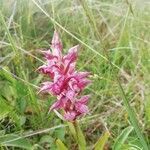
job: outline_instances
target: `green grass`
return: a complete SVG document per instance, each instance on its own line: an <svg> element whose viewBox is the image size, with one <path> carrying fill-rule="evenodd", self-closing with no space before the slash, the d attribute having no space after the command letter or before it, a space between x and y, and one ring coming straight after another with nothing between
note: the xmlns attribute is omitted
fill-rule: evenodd
<svg viewBox="0 0 150 150"><path fill-rule="evenodd" d="M150 138L149 134L150 130L150 79L149 75L150 71L150 43L149 39L150 31L150 3L146 0L126 1L116 0L109 0L105 1L93 0L57 1L43 0L42 2L35 0L10 0L8 1L0 0L0 149L18 149L14 147L21 149L56 149L56 139L61 139L66 146L76 150L77 147L67 125L63 122L52 112L48 114L49 107L54 102L55 98L45 95L38 95L37 92L41 82L45 79L43 76L36 72L37 67L44 63L42 57L38 51L42 49L48 49L53 33L54 29L57 29L61 36L64 47L64 52L67 52L68 48L76 44L80 44L79 56L77 64L78 69L84 71L86 70L91 72L92 85L85 90L86 95L91 93L92 97L89 102L90 114L81 119L82 129L86 137L88 150L92 149L99 138L108 130L111 134L105 147L111 149L117 150L118 146L122 150L133 149L140 150L138 149L150 150Z"/></svg>

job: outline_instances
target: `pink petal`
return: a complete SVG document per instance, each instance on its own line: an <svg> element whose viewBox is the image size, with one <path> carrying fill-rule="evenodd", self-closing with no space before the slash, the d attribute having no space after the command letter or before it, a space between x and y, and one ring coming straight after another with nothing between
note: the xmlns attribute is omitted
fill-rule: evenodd
<svg viewBox="0 0 150 150"><path fill-rule="evenodd" d="M63 107L63 104L61 100L57 100L50 108L50 111L54 109L59 109Z"/></svg>
<svg viewBox="0 0 150 150"><path fill-rule="evenodd" d="M77 102L75 105L76 110L82 114L84 113L88 113L89 111L87 106L83 104Z"/></svg>
<svg viewBox="0 0 150 150"><path fill-rule="evenodd" d="M53 84L51 83L53 82L44 82L43 84L42 82L42 87L40 89L39 93L42 92L50 92Z"/></svg>
<svg viewBox="0 0 150 150"><path fill-rule="evenodd" d="M89 80L81 80L78 84L78 86L81 90L85 88L87 85L91 83L91 81Z"/></svg>
<svg viewBox="0 0 150 150"><path fill-rule="evenodd" d="M60 94L61 90L61 86L57 83L49 82L45 82L41 84L44 86L41 87L40 92L48 92L54 95L56 95Z"/></svg>
<svg viewBox="0 0 150 150"><path fill-rule="evenodd" d="M65 60L63 61L69 61L70 63L75 61L77 58L77 53L79 46L80 45L77 45L69 49L69 51L67 55L65 55L63 59Z"/></svg>
<svg viewBox="0 0 150 150"><path fill-rule="evenodd" d="M60 86L58 84L54 83L52 86L51 91L53 94L53 95L57 95L60 94L61 90L60 91Z"/></svg>
<svg viewBox="0 0 150 150"><path fill-rule="evenodd" d="M69 90L68 92L67 90L66 97L72 101L73 101L75 96L75 92L71 90Z"/></svg>
<svg viewBox="0 0 150 150"><path fill-rule="evenodd" d="M49 50L45 51L41 51L44 55L46 59L50 60L55 59L57 59L57 57L51 54L53 53L49 52L51 51Z"/></svg>
<svg viewBox="0 0 150 150"><path fill-rule="evenodd" d="M77 45L71 48L66 56L65 55L63 59L65 66L65 72L66 74L69 70L69 72L73 72L74 68L75 70L75 65L76 63L75 62L77 58L77 52L79 45Z"/></svg>
<svg viewBox="0 0 150 150"><path fill-rule="evenodd" d="M38 68L38 72L39 71L44 74L48 74L52 79L54 77L54 73L52 71L52 66L42 65L44 66L41 66Z"/></svg>
<svg viewBox="0 0 150 150"><path fill-rule="evenodd" d="M88 77L90 74L89 72L78 72L77 74L76 72L74 76L78 79L80 80L80 79Z"/></svg>
<svg viewBox="0 0 150 150"><path fill-rule="evenodd" d="M63 96L58 96L56 102L51 106L50 110L57 109L59 109L64 108L67 103L68 99L62 95Z"/></svg>
<svg viewBox="0 0 150 150"><path fill-rule="evenodd" d="M88 101L90 97L90 95L84 95L86 96L83 96L77 101L82 104L87 104Z"/></svg>
<svg viewBox="0 0 150 150"><path fill-rule="evenodd" d="M76 116L77 115L75 111L70 111L72 112L68 112L64 114L64 118L69 121L71 121L75 120Z"/></svg>
<svg viewBox="0 0 150 150"><path fill-rule="evenodd" d="M57 32L55 31L53 36L51 48L52 48L52 54L55 56L59 57L60 59L61 55L62 47L62 43Z"/></svg>
<svg viewBox="0 0 150 150"><path fill-rule="evenodd" d="M65 89L67 85L66 83L65 85L65 77L63 76L59 76L59 74L57 79L55 79L57 81L53 82L52 91L52 92L54 95L58 95L62 93ZM55 75L54 79L55 77L56 77Z"/></svg>
<svg viewBox="0 0 150 150"><path fill-rule="evenodd" d="M68 73L71 74L74 72L75 72L75 70L76 62L72 63L69 65Z"/></svg>
<svg viewBox="0 0 150 150"><path fill-rule="evenodd" d="M46 65L41 65L43 66L40 66L37 70L44 74L48 73L47 72L48 68Z"/></svg>

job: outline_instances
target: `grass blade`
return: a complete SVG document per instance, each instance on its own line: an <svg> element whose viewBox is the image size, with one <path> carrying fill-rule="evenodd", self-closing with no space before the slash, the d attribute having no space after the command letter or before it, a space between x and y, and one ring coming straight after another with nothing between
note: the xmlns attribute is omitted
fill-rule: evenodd
<svg viewBox="0 0 150 150"><path fill-rule="evenodd" d="M106 143L110 135L111 134L107 131L103 134L105 135L102 135L96 143L94 147L94 150L103 150Z"/></svg>
<svg viewBox="0 0 150 150"><path fill-rule="evenodd" d="M117 138L114 144L113 149L114 150L120 150L122 145L123 145L126 140L133 129L133 128L134 127L130 126L126 128L122 131L122 132Z"/></svg>
<svg viewBox="0 0 150 150"><path fill-rule="evenodd" d="M58 150L68 150L68 149L60 139L58 139L57 138L56 143Z"/></svg>
<svg viewBox="0 0 150 150"><path fill-rule="evenodd" d="M149 148L145 139L142 133L141 134L141 130L138 124L138 122L134 111L131 107L127 99L126 95L120 82L118 78L117 77L118 80L119 88L122 94L123 100L124 100L124 104L126 108L130 118L131 124L132 124L137 135L144 149L145 150L149 150Z"/></svg>
<svg viewBox="0 0 150 150"><path fill-rule="evenodd" d="M0 145L3 146L20 147L19 148L30 150L32 149L32 145L27 141L29 140L24 139L20 139L13 141L9 141L11 140L18 137L17 135L13 135L11 134L9 135L10 134L2 136L0 138Z"/></svg>

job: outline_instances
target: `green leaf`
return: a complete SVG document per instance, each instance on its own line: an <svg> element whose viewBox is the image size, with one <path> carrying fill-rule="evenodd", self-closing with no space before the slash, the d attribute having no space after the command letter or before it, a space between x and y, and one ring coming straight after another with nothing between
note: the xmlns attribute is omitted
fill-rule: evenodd
<svg viewBox="0 0 150 150"><path fill-rule="evenodd" d="M59 138L58 140L57 138L56 143L58 150L68 150L68 149Z"/></svg>
<svg viewBox="0 0 150 150"><path fill-rule="evenodd" d="M137 146L138 145L129 145L127 150L129 149L130 150L144 150L142 148Z"/></svg>
<svg viewBox="0 0 150 150"><path fill-rule="evenodd" d="M0 76L1 78L6 80L13 84L15 84L16 80L14 77L6 72L7 71L9 72L9 68L6 66L2 68L0 72ZM6 71L4 71L5 69ZM3 71L3 69L4 69L4 70Z"/></svg>
<svg viewBox="0 0 150 150"><path fill-rule="evenodd" d="M105 135L102 135L96 143L94 147L94 150L103 150L106 143L107 142L110 135L111 134L107 131L103 134Z"/></svg>
<svg viewBox="0 0 150 150"><path fill-rule="evenodd" d="M46 136L42 136L40 140L40 144L48 143L51 144L55 141L54 140L50 135L44 135Z"/></svg>
<svg viewBox="0 0 150 150"><path fill-rule="evenodd" d="M0 136L0 145L3 146L8 146L17 147L29 150L32 149L32 145L30 144L28 140L21 138L20 139L18 135L11 134L7 134L9 135ZM18 138L18 140L12 140L15 139Z"/></svg>
<svg viewBox="0 0 150 150"><path fill-rule="evenodd" d="M126 140L133 129L133 128L134 127L130 126L126 128L122 131L122 132L117 138L114 144L113 149L116 150L120 150L122 146Z"/></svg>
<svg viewBox="0 0 150 150"><path fill-rule="evenodd" d="M8 113L12 111L12 108L6 103L4 99L0 96L0 106L1 104L0 113L0 120L4 118L8 115Z"/></svg>
<svg viewBox="0 0 150 150"><path fill-rule="evenodd" d="M149 126L150 124L150 99L149 101L150 94L149 94L145 96L145 110L146 120Z"/></svg>
<svg viewBox="0 0 150 150"><path fill-rule="evenodd" d="M57 138L63 141L64 139L65 134L65 130L62 128L58 128L60 129L56 129L54 132L55 138Z"/></svg>
<svg viewBox="0 0 150 150"><path fill-rule="evenodd" d="M20 116L13 110L13 106L11 106L1 95L0 98L0 107L1 105L0 112L0 119L3 119L8 116L10 117L12 121L14 121L19 127L20 125L20 121L24 121L19 119L22 119L21 116Z"/></svg>
<svg viewBox="0 0 150 150"><path fill-rule="evenodd" d="M123 97L124 104L129 115L132 126L133 126L136 133L139 139L141 144L142 144L144 150L149 150L149 145L148 147L147 142L142 132L141 131L140 127L139 126L138 120L137 120L135 111L134 111L129 102L126 95L124 90L118 78L117 80L119 87L121 93Z"/></svg>

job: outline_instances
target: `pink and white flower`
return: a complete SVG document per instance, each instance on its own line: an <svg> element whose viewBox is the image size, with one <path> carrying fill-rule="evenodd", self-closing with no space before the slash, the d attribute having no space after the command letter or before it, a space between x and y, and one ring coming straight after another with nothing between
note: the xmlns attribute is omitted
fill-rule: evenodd
<svg viewBox="0 0 150 150"><path fill-rule="evenodd" d="M55 30L51 45L51 52L50 50L46 51L42 51L46 60L46 63L37 69L43 74L45 74L49 76L51 80L43 83L39 92L46 92L51 94L57 97L56 102L51 106L50 110L59 109L63 109L64 111L64 118L67 120L71 121L76 120L78 116L81 116L88 113L89 111L87 105L87 101L88 103L89 96L82 96L80 99L80 94L84 89L91 81L86 78L91 74L88 72L80 72L76 71L75 66L76 66L77 54L79 46L77 45L69 49L68 54L67 54L63 56L62 51L63 48L62 43L57 32Z"/></svg>

